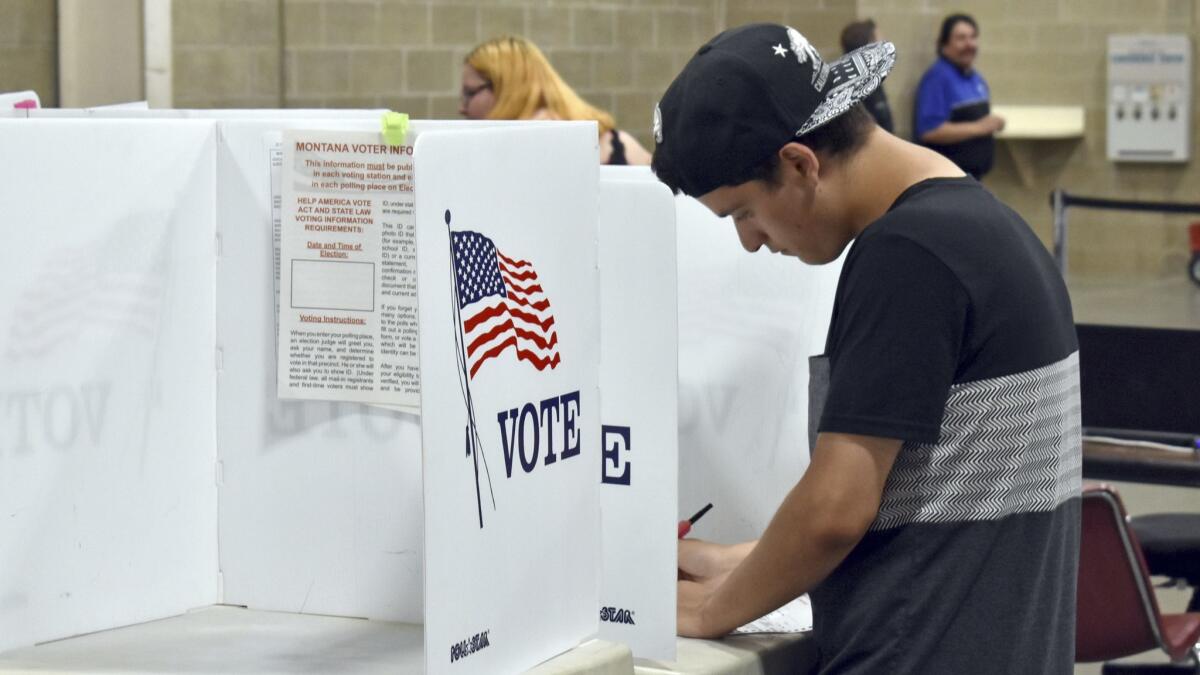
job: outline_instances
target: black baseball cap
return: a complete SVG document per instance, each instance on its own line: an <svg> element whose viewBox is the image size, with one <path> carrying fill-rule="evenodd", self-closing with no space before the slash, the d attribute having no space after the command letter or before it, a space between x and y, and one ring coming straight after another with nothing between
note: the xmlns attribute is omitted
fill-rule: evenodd
<svg viewBox="0 0 1200 675"><path fill-rule="evenodd" d="M780 24L751 24L724 31L701 47L671 84L654 111L653 133L657 144L655 152L672 171L684 193L699 197L752 171L788 142L801 137L849 110L878 87L895 63L895 47L889 42L870 43L828 64L798 30Z"/></svg>

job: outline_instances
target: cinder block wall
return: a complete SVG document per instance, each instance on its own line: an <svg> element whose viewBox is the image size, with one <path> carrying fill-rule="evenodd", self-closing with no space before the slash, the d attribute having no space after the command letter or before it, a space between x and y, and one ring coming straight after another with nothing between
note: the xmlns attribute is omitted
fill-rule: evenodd
<svg viewBox="0 0 1200 675"><path fill-rule="evenodd" d="M31 90L36 91L43 106L52 107L58 105L57 76L57 36L56 3L46 0L0 0L0 92Z"/></svg>
<svg viewBox="0 0 1200 675"><path fill-rule="evenodd" d="M899 55L897 68L886 84L901 135L911 135L912 94L923 71L934 58L937 29L944 14L961 11L974 15L981 28L978 68L991 85L994 104L1082 105L1086 110L1085 137L1077 141L1046 141L1035 143L1033 186L1022 185L1007 147L999 144L996 169L984 179L987 186L1024 216L1048 245L1052 239L1052 215L1048 195L1055 187L1090 196L1144 200L1200 202L1200 123L1194 105L1200 98L1200 68L1193 57L1192 161L1184 165L1112 163L1106 159L1106 90L1107 36L1111 33L1189 33L1194 51L1200 39L1200 12L1194 0L1009 0L1003 3L984 0L858 0L857 14L875 19L887 38L896 43ZM1088 277L1127 278L1182 278L1189 257L1187 224L1200 217L1146 215L1126 212L1071 210L1068 256L1072 274Z"/></svg>
<svg viewBox="0 0 1200 675"><path fill-rule="evenodd" d="M539 44L569 83L592 102L612 112L621 126L648 142L651 112L658 96L696 47L722 27L724 0L564 0L498 0L475 2L452 0L174 0L175 106L387 107L420 117L457 118L461 60L480 41L503 34L521 34Z"/></svg>
<svg viewBox="0 0 1200 675"><path fill-rule="evenodd" d="M421 117L456 118L460 62L469 48L483 39L505 33L525 34L543 47L568 81L593 102L614 112L620 125L649 145L650 110L670 79L705 38L726 27L756 20L784 21L802 30L828 57L836 54L840 27L857 17L872 17L899 49L899 64L886 84L901 135L910 134L912 94L921 73L934 57L934 39L940 17L955 10L974 14L982 26L979 68L991 84L996 103L1083 105L1088 129L1081 141L1042 142L1036 145L1033 186L1023 186L1004 144L999 148L997 168L984 182L1025 216L1047 243L1052 235L1048 193L1057 186L1085 194L1152 200L1200 201L1200 118L1193 112L1193 160L1185 165L1112 164L1105 157L1105 55L1109 32L1184 32L1200 43L1200 12L1194 0L1013 0L1003 3L981 0L565 0L173 0L174 104L178 107L389 107ZM1072 214L1071 265L1076 274L1111 277L1179 277L1188 259L1187 218L1078 210ZM0 90L36 89L46 105L57 105L56 4L50 0L0 0ZM1194 96L1200 92L1200 67L1196 67Z"/></svg>
<svg viewBox="0 0 1200 675"><path fill-rule="evenodd" d="M275 108L288 106L282 90L281 75L283 3L278 0L172 0L172 72L174 108Z"/></svg>
<svg viewBox="0 0 1200 675"><path fill-rule="evenodd" d="M1048 244L1053 230L1047 194L1056 186L1084 194L1155 200L1200 201L1200 125L1194 112L1193 159L1188 165L1115 165L1105 158L1105 97L1106 37L1111 32L1186 32L1200 42L1200 16L1194 0L955 0L478 0L174 0L176 106L389 107L421 117L457 118L460 64L467 50L482 40L504 33L523 34L541 45L566 79L591 101L614 112L620 125L649 145L648 127L653 104L674 75L705 38L728 26L759 20L787 22L804 32L829 58L836 55L841 26L857 17L872 17L899 51L898 65L886 85L901 136L910 135L912 94L922 72L934 60L936 31L942 15L959 10L975 15L982 28L979 69L992 84L994 103L1083 105L1088 127L1083 140L1043 142L1036 145L1033 186L1022 185L1005 145L998 147L997 167L984 183L1024 215ZM1072 213L1071 263L1073 272L1093 276L1179 277L1187 260L1187 218L1078 211ZM41 7L37 0L0 0L0 19L8 7ZM1 46L13 30L0 24ZM1200 93L1200 67L1196 67L1196 92Z"/></svg>

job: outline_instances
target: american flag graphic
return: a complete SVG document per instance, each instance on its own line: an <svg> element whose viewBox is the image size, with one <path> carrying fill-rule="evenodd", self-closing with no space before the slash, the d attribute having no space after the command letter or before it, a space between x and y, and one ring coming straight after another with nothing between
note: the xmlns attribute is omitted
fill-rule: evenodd
<svg viewBox="0 0 1200 675"><path fill-rule="evenodd" d="M10 361L46 357L67 344L82 339L91 330L115 330L125 335L137 334L151 339L157 332L163 293L165 287L161 236L156 237L145 228L122 223L105 237L85 245L59 248L51 253L14 303L7 343L0 341L0 354Z"/></svg>
<svg viewBox="0 0 1200 675"><path fill-rule="evenodd" d="M540 371L548 367L553 369L560 363L554 317L533 265L528 261L511 258L500 252L489 238L475 232L452 232L454 266L468 374L472 379L485 362L506 353L513 353L517 359L529 362Z"/></svg>

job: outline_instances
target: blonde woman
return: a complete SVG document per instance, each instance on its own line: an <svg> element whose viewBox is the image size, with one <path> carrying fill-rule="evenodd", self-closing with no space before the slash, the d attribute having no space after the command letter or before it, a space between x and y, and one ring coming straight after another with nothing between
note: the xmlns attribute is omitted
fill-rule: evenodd
<svg viewBox="0 0 1200 675"><path fill-rule="evenodd" d="M460 114L470 119L509 119L594 120L599 124L601 164L650 164L651 154L630 135L616 128L614 120L610 114L586 102L561 78L538 47L524 38L510 36L492 39L477 46L468 55L463 63Z"/></svg>

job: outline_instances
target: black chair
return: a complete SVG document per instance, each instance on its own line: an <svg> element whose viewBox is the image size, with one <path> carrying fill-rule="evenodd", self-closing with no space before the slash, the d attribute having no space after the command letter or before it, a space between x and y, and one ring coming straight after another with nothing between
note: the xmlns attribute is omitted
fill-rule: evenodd
<svg viewBox="0 0 1200 675"><path fill-rule="evenodd" d="M1158 576L1165 576L1191 587L1193 592L1187 608L1187 612L1200 612L1200 513L1162 513L1130 517L1129 523L1140 543L1150 574Z"/></svg>

